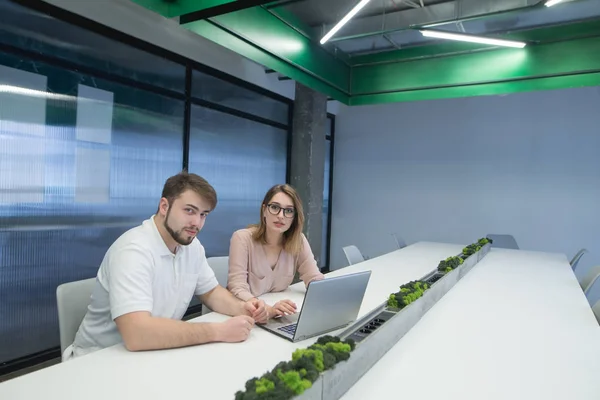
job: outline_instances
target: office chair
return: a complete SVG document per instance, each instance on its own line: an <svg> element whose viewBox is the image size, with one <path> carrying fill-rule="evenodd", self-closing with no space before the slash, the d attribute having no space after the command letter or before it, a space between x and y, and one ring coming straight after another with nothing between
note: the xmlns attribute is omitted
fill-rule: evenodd
<svg viewBox="0 0 600 400"><path fill-rule="evenodd" d="M208 264L215 274L215 276L220 286L227 288L229 265L228 266L229 258L227 255L222 257L213 257L207 258ZM203 304L202 307L202 316L213 311Z"/></svg>
<svg viewBox="0 0 600 400"><path fill-rule="evenodd" d="M68 347L74 342L75 336L87 311L87 310L96 280L96 277L84 280L70 282L59 285L56 290L56 292L61 352L61 356Z"/></svg>

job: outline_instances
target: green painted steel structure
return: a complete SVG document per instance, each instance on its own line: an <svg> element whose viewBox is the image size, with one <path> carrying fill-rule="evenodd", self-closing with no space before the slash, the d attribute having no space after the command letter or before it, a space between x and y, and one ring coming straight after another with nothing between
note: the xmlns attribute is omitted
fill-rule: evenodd
<svg viewBox="0 0 600 400"><path fill-rule="evenodd" d="M600 85L600 19L584 20L558 26L545 27L510 33L498 37L528 41L528 45L524 49L498 48L468 43L446 42L350 58L344 54L337 54L327 46L321 46L316 38L310 36L309 29L296 24L265 7L254 7L183 25L185 28L348 105L358 105L512 93L517 92ZM213 0L207 1L183 0L164 8L165 2L157 0L134 0L146 7L169 17L182 13L230 2L226 0Z"/></svg>
<svg viewBox="0 0 600 400"><path fill-rule="evenodd" d="M244 3L245 0L166 0L131 0L134 2L166 17L171 18L199 11L201 11L226 5L237 2Z"/></svg>

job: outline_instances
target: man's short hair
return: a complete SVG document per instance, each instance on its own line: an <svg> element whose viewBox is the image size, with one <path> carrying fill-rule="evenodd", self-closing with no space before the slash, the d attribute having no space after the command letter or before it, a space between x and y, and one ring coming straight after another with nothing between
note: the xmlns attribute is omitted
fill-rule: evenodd
<svg viewBox="0 0 600 400"><path fill-rule="evenodd" d="M162 197L167 199L170 205L184 192L188 190L192 190L204 200L208 202L211 210L215 210L217 203L217 195L215 189L203 178L199 175L182 171L182 172L168 178L164 185L161 198Z"/></svg>

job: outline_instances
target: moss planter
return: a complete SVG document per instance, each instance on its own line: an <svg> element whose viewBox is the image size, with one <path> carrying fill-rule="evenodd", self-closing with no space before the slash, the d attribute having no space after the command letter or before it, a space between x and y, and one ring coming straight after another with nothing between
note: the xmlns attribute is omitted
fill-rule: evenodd
<svg viewBox="0 0 600 400"><path fill-rule="evenodd" d="M318 378L314 379L315 370L299 372L300 378L312 380L312 384L307 388L290 397L290 391L283 389L281 381L267 387L262 383L257 384L257 378L252 379L246 383L246 391L236 393L236 400L270 399L337 400L345 393L391 348L462 278L488 253L491 246L486 240L482 239L472 245L466 247L465 254L455 256L441 261L437 268L421 279L401 286L398 292L387 296L388 300L348 328L338 337L332 338L327 336L319 339L320 343L333 342L325 352L335 349L347 353L342 355L334 352L330 354L328 364L318 372ZM307 357L312 360L310 350L314 345L295 354L292 363L302 357ZM277 367L263 376L275 381ZM298 387L299 383L290 378L291 382L290 387ZM285 393L283 397L276 396L277 392ZM343 344L348 343L352 348L348 353L348 347ZM336 361L332 364L332 356ZM295 369L302 368L296 365Z"/></svg>
<svg viewBox="0 0 600 400"><path fill-rule="evenodd" d="M488 253L491 246L488 242L475 253L466 258L459 266L443 275L440 279L435 281L420 297L401 309L388 306L388 302L384 303L366 317L359 321L339 336L343 339L351 339L356 342L356 349L352 352L349 360L339 364L333 369L322 374L323 378L323 400L337 400L353 386L377 361L417 324L420 319L463 277ZM371 321L380 319L387 319L364 338L360 337L360 330L372 325ZM425 282L440 272L436 270L419 280L421 282ZM304 399L300 395L297 399Z"/></svg>
<svg viewBox="0 0 600 400"><path fill-rule="evenodd" d="M261 376L253 378L246 382L244 390L236 393L235 400L247 400L270 399L286 400L300 396L305 399L321 399L323 390L323 374L332 369L339 363L347 361L350 356L350 352L356 348L352 340L341 341L339 337L326 336L319 338L317 342L307 348L295 350L290 361L281 362Z"/></svg>

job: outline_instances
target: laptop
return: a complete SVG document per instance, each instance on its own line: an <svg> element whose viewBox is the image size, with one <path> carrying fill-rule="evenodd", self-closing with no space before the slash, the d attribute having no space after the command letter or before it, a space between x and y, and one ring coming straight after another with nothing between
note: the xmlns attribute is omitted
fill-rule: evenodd
<svg viewBox="0 0 600 400"><path fill-rule="evenodd" d="M293 342L297 342L341 328L355 321L358 315L372 271L365 271L311 282L308 286L300 312L289 316L284 316L271 320L265 324L257 324L262 328L274 334Z"/></svg>

